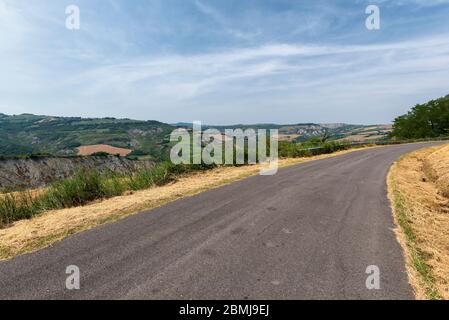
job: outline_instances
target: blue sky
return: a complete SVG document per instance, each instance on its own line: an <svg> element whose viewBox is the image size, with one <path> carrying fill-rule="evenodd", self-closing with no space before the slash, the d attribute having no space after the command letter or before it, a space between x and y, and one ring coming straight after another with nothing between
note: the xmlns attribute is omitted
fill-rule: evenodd
<svg viewBox="0 0 449 320"><path fill-rule="evenodd" d="M238 123L294 123L305 122L388 123L411 106L449 93L449 0L388 0L378 1L356 0L311 0L307 1L277 0L73 0L66 1L37 0L0 0L0 112L11 114L28 113L71 116L105 117L110 116L169 122L201 120L205 123L221 124ZM365 7L370 4L379 5L381 12L381 30L368 31L365 26ZM81 29L73 32L65 28L65 7L76 4L81 10Z"/></svg>

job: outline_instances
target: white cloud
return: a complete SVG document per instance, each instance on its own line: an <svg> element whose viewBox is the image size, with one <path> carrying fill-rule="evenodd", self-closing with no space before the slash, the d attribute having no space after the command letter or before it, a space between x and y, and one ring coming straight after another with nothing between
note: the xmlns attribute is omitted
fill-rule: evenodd
<svg viewBox="0 0 449 320"><path fill-rule="evenodd" d="M4 0L0 5L0 106L0 112L28 112L54 114L98 116L120 116L168 121L201 119L207 122L282 121L293 118L297 121L349 121L357 115L355 108L363 103L363 111L358 119L372 119L376 122L387 121L418 99L447 93L447 79L449 75L449 35L423 37L406 41L378 42L374 44L333 44L329 41L311 44L272 40L249 46L236 46L205 53L175 54L176 50L161 54L149 54L142 50L139 57L126 51L134 45L125 32L113 26L109 29L99 21L84 19L81 33L70 33L63 29L64 10L61 10L61 21L37 6L30 10ZM196 0L195 7L233 37L252 36L232 26L225 15L203 1ZM115 13L119 13L122 3L110 0ZM251 112L250 116L241 119L238 112ZM310 28L317 28L311 17ZM329 11L322 14L329 17ZM370 117L362 114L371 113Z"/></svg>
<svg viewBox="0 0 449 320"><path fill-rule="evenodd" d="M286 101L301 106L309 102L321 105L323 97L330 99L329 103L339 106L343 100L349 105L351 97L384 96L395 102L397 97L429 92L443 92L447 88L444 79L449 76L449 44L446 36L434 38L388 44L374 45L309 46L286 44L268 45L213 54L186 55L172 55L157 57L145 57L88 69L60 84L76 88L81 101L95 101L96 107L107 106L117 109L121 105L127 105L127 110L139 117L143 108L148 108L159 118L166 120L171 116L179 120L198 118L206 106L224 108L238 105L242 110L255 108L251 104L286 106ZM165 108L175 108L178 114L168 114ZM189 111L184 110L185 105L190 107ZM246 107L240 101L246 101ZM215 112L207 116L212 118Z"/></svg>
<svg viewBox="0 0 449 320"><path fill-rule="evenodd" d="M206 4L199 0L195 0L195 5L200 12L209 17L219 25L226 33L231 35L237 38L246 39L251 39L259 35L261 31L251 32L244 32L235 28L231 27L232 25L218 10L211 6Z"/></svg>

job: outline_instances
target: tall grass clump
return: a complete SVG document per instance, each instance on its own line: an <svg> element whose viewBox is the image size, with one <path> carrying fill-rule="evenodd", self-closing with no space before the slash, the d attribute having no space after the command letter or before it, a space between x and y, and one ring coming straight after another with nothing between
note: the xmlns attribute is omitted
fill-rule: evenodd
<svg viewBox="0 0 449 320"><path fill-rule="evenodd" d="M0 195L0 228L5 226L17 220L28 219L46 210L67 208L84 205L95 200L108 198L121 195L128 190L140 190L169 183L181 175L188 172L202 170L207 170L215 166L202 164L194 165L176 165L170 162L162 162L150 169L146 169L138 171L130 175L119 175L112 172L102 173L95 170L81 170L75 173L72 177L53 183L41 194L33 196L28 192L14 193L4 194Z"/></svg>
<svg viewBox="0 0 449 320"><path fill-rule="evenodd" d="M68 208L85 204L98 199L107 198L122 194L127 188L126 184L123 181L123 177L110 173L103 174L95 170L79 170L73 177L52 184L46 193L40 198L41 206L46 209Z"/></svg>
<svg viewBox="0 0 449 320"><path fill-rule="evenodd" d="M132 175L129 180L128 185L131 190L140 190L148 188L153 186L162 184L164 182L168 182L170 174L170 163L163 162L157 165L151 169L143 169L138 171Z"/></svg>
<svg viewBox="0 0 449 320"><path fill-rule="evenodd" d="M29 219L36 213L37 209L36 203L33 198L30 192L23 192L19 194L14 194L14 193L2 195L0 197L0 228L5 226L15 221L25 219Z"/></svg>
<svg viewBox="0 0 449 320"><path fill-rule="evenodd" d="M160 186L168 183L174 180L179 176L188 172L197 171L207 170L216 166L214 165L199 164L193 165L185 165L181 164L177 165L167 161L158 164L151 169L145 169L138 171L131 176L128 183L129 189L134 190L140 190L148 188L155 186Z"/></svg>
<svg viewBox="0 0 449 320"><path fill-rule="evenodd" d="M116 174L111 172L111 173L104 175L104 176L101 182L101 188L103 191L104 197L108 198L116 196L121 195L126 191L129 189L126 176Z"/></svg>

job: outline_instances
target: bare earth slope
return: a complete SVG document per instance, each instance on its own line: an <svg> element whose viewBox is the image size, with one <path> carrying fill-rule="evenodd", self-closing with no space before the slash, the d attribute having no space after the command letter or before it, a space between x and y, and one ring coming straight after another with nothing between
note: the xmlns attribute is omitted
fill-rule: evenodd
<svg viewBox="0 0 449 320"><path fill-rule="evenodd" d="M391 163L402 154L426 146L422 144L376 148L312 162L280 170L277 175L269 177L253 177L145 212L75 235L47 249L0 263L0 298L67 298L163 298L184 299L189 298L270 299L359 299L363 298L414 299L412 288L408 283L402 251L393 232L394 225L387 197L386 176ZM65 290L66 268L69 264L79 266L81 273L81 289L73 291ZM381 290L366 289L366 267L377 264L381 272Z"/></svg>
<svg viewBox="0 0 449 320"><path fill-rule="evenodd" d="M113 156L107 157L69 157L65 158L55 157L28 158L6 159L4 160L0 159L0 191L4 189L27 189L43 187L57 180L66 178L72 175L77 171L81 169L94 169L103 172L112 171L118 173L129 173L141 169L154 167L154 161L134 161L119 157Z"/></svg>

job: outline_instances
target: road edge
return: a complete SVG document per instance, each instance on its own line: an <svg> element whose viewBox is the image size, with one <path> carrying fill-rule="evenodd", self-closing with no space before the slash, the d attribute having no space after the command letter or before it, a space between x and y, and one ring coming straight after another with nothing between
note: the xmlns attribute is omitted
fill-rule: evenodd
<svg viewBox="0 0 449 320"><path fill-rule="evenodd" d="M421 300L440 300L442 298L435 286L435 278L432 271L432 267L425 260L426 253L417 242L416 235L412 227L412 222L408 214L411 204L407 202L400 185L396 180L400 164L408 158L406 157L411 157L417 153L424 151L421 149L404 155L394 162L389 171L387 178L388 195L395 225L394 231L396 235L397 240L402 248L404 254L406 265L406 269L409 282L414 291L416 299ZM423 149L429 151L432 147Z"/></svg>

